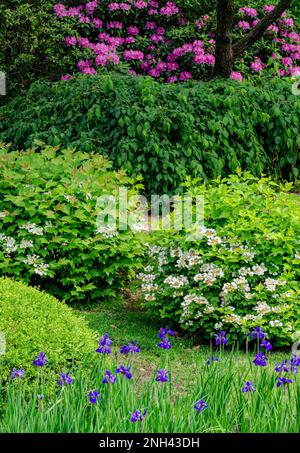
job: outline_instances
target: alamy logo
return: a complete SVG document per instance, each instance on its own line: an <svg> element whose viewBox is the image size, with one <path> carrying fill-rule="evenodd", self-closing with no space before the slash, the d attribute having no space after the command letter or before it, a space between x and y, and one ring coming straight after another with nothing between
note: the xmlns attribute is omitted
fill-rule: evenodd
<svg viewBox="0 0 300 453"><path fill-rule="evenodd" d="M0 95L6 95L6 76L4 72L0 71Z"/></svg>
<svg viewBox="0 0 300 453"><path fill-rule="evenodd" d="M298 71L294 76L296 77L296 81L293 85L292 88L292 92L295 96L299 96L300 94L300 71Z"/></svg>
<svg viewBox="0 0 300 453"><path fill-rule="evenodd" d="M4 332L0 331L0 356L3 355L5 355L6 351L6 338Z"/></svg>

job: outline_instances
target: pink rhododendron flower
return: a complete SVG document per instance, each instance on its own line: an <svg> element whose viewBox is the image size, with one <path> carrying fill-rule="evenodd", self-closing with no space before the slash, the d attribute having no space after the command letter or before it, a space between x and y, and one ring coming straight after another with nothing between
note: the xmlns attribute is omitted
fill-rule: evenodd
<svg viewBox="0 0 300 453"><path fill-rule="evenodd" d="M285 66L293 66L293 59L289 57L283 57L281 61L282 65Z"/></svg>
<svg viewBox="0 0 300 453"><path fill-rule="evenodd" d="M241 21L238 23L238 27L244 30L249 30L251 27L250 23L249 23L246 21Z"/></svg>
<svg viewBox="0 0 300 453"><path fill-rule="evenodd" d="M291 77L299 77L300 75L300 66L296 67L289 68L289 73Z"/></svg>
<svg viewBox="0 0 300 453"><path fill-rule="evenodd" d="M292 32L288 34L288 38L297 43L298 42L300 42L300 34L299 34L295 32Z"/></svg>
<svg viewBox="0 0 300 453"><path fill-rule="evenodd" d="M169 78L168 76L167 82L169 83L173 83L177 82L178 78L177 76L170 76Z"/></svg>
<svg viewBox="0 0 300 453"><path fill-rule="evenodd" d="M265 5L263 8L265 12L272 12L275 8L275 6L273 5Z"/></svg>
<svg viewBox="0 0 300 453"><path fill-rule="evenodd" d="M117 21L111 21L113 22L109 22L106 24L106 28L109 29L121 29L123 28L123 24L121 22Z"/></svg>
<svg viewBox="0 0 300 453"><path fill-rule="evenodd" d="M144 59L144 53L140 51L136 50L125 50L123 54L123 58L126 60L136 60L143 61Z"/></svg>
<svg viewBox="0 0 300 453"><path fill-rule="evenodd" d="M54 11L58 17L64 17L68 15L67 11L64 4L56 4L54 7Z"/></svg>
<svg viewBox="0 0 300 453"><path fill-rule="evenodd" d="M165 6L160 9L160 14L166 16L170 16L176 14L178 14L179 10L179 9L176 4L175 4L172 2L167 2Z"/></svg>
<svg viewBox="0 0 300 453"><path fill-rule="evenodd" d="M148 5L147 2L146 2L142 0L137 0L139 1L134 2L134 6L138 9L142 9L147 8Z"/></svg>
<svg viewBox="0 0 300 453"><path fill-rule="evenodd" d="M179 76L181 81L186 81L192 79L192 77L193 77L191 73L187 71L183 71L179 74L181 75Z"/></svg>
<svg viewBox="0 0 300 453"><path fill-rule="evenodd" d="M72 78L72 76L67 74L65 76L64 74L61 78L62 81L66 81Z"/></svg>
<svg viewBox="0 0 300 453"><path fill-rule="evenodd" d="M145 26L145 29L148 30L155 30L157 26L155 23L156 22L147 22Z"/></svg>
<svg viewBox="0 0 300 453"><path fill-rule="evenodd" d="M97 18L94 18L93 21L94 26L97 28L101 28L103 27L103 23L101 19Z"/></svg>
<svg viewBox="0 0 300 453"><path fill-rule="evenodd" d="M256 72L261 72L263 68L262 62L260 58L258 57L256 57L254 62L251 65L251 69Z"/></svg>
<svg viewBox="0 0 300 453"><path fill-rule="evenodd" d="M269 26L267 30L276 34L279 32L279 27L275 26L277 25L271 24L273 25Z"/></svg>
<svg viewBox="0 0 300 453"><path fill-rule="evenodd" d="M95 10L96 9L98 5L98 1L96 0L89 2L85 5L85 7L87 14L91 14L90 15L94 14Z"/></svg>
<svg viewBox="0 0 300 453"><path fill-rule="evenodd" d="M234 70L231 74L230 78L233 80L238 81L243 81L243 77L241 73L239 72L235 72Z"/></svg>
<svg viewBox="0 0 300 453"><path fill-rule="evenodd" d="M149 71L149 75L154 78L156 78L160 77L161 73L161 72L158 68L154 68Z"/></svg>
<svg viewBox="0 0 300 453"><path fill-rule="evenodd" d="M256 9L249 7L244 7L239 9L240 13L244 14L246 16L250 17L254 18L252 17L257 17L258 14Z"/></svg>
<svg viewBox="0 0 300 453"><path fill-rule="evenodd" d="M282 24L287 27L292 27L290 28L294 27L294 20L291 18L285 18L282 20Z"/></svg>
<svg viewBox="0 0 300 453"><path fill-rule="evenodd" d="M72 46L76 45L77 41L77 38L74 36L67 36L65 39L66 45L71 46Z"/></svg>
<svg viewBox="0 0 300 453"><path fill-rule="evenodd" d="M78 39L78 45L85 48L89 48L90 46L90 42L88 38L80 37Z"/></svg>
<svg viewBox="0 0 300 453"><path fill-rule="evenodd" d="M134 36L139 34L139 28L135 26L129 26L127 30L128 34Z"/></svg>

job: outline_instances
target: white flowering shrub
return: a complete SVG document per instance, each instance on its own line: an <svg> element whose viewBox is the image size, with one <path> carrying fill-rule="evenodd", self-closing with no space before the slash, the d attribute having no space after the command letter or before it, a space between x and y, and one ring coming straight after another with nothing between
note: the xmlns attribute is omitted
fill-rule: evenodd
<svg viewBox="0 0 300 453"><path fill-rule="evenodd" d="M0 275L13 277L44 289L62 299L69 301L86 301L114 295L134 273L141 250L139 238L131 230L117 231L106 225L97 225L97 200L103 196L117 195L119 187L127 187L129 196L137 194L136 183L121 172L110 171L108 161L98 154L94 155L48 147L37 151L8 152L6 148L0 146Z"/></svg>
<svg viewBox="0 0 300 453"><path fill-rule="evenodd" d="M148 247L149 252L146 267L138 276L146 305L154 315L164 318L169 322L178 323L183 329L208 339L218 330L225 330L230 333L231 339L243 341L248 331L256 326L262 326L277 345L290 344L299 334L300 258L300 197L290 193L291 185L278 186L268 179L256 179L248 174L239 174L226 179L214 181L210 184L196 185L188 184L189 193L199 195L203 194L205 198L205 213L204 226L194 226L200 236L197 240L191 241L184 231L180 234L173 231L154 233Z"/></svg>

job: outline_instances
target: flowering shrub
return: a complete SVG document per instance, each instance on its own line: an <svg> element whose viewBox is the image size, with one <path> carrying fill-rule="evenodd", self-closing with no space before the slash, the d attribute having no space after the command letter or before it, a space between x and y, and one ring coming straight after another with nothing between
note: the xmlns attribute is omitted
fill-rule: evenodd
<svg viewBox="0 0 300 453"><path fill-rule="evenodd" d="M190 186L190 194L204 195L205 205L205 226L197 226L202 238L191 241L186 239L186 235L170 232L154 234L149 247L149 253L144 270L138 276L147 306L154 315L178 322L180 326L190 332L197 332L201 337L210 338L214 331L225 330L229 332L231 339L242 339L249 330L256 326L261 326L278 345L284 345L299 337L300 253L300 201L298 197L288 193L292 185L278 186L267 179L256 180L250 174L232 176L223 180L219 179L207 185Z"/></svg>
<svg viewBox="0 0 300 453"><path fill-rule="evenodd" d="M65 34L75 33L76 29L67 24L63 24L53 13L54 2L50 0L10 0L1 3L0 11L1 23L0 46L0 71L6 72L7 96L0 96L0 104L10 97L20 93L20 89L26 88L34 81L41 78L55 79L57 74L64 74L73 61L60 44Z"/></svg>
<svg viewBox="0 0 300 453"><path fill-rule="evenodd" d="M6 380L9 376L12 369L25 367L26 377L30 378L37 373L37 369L46 364L48 360L51 362L53 371L59 371L61 366L81 361L93 346L94 334L87 326L85 321L75 315L71 309L51 296L18 282L5 278L0 278L0 326L6 340L6 353L1 357L2 379ZM34 359L35 351L47 351L46 357L43 352ZM24 365L29 360L33 365L29 371ZM18 379L25 373L15 373Z"/></svg>
<svg viewBox="0 0 300 453"><path fill-rule="evenodd" d="M32 85L26 96L18 97L1 110L0 123L0 141L11 143L14 149L29 148L37 138L50 145L72 146L80 150L102 152L112 160L115 168L124 167L130 175L142 174L145 188L153 193L172 192L177 189L187 176L209 178L233 173L238 166L260 176L262 172L293 181L299 174L300 162L298 120L300 113L300 96L293 96L290 83L274 79L256 87L247 83L237 84L233 81L214 81L200 85L195 82L180 85L160 84L149 78L114 74L94 77L77 77L67 83L61 82L54 84L39 83Z"/></svg>
<svg viewBox="0 0 300 453"><path fill-rule="evenodd" d="M216 29L215 14L192 18L187 16L184 9L177 6L176 2L151 0L101 1L95 0L83 4L79 2L66 3L62 1L54 6L54 12L61 20L73 26L77 23L77 32L65 37L65 45L69 47L74 55L74 65L69 69L72 74L76 69L85 74L95 75L98 67L113 67L125 62L129 64L129 73L134 74L144 74L170 83L187 81L192 78L199 79L205 78L215 62L215 33ZM293 18L284 13L280 20L269 27L262 44L259 44L237 63L231 78L241 81L244 75L261 73L267 76L285 76L294 75L300 72L300 38ZM235 38L238 38L253 28L266 13L274 9L273 5L259 5L259 9L249 6L239 8L237 12ZM62 80L67 80L72 76L66 73ZM79 49L81 53L81 59L76 61Z"/></svg>
<svg viewBox="0 0 300 453"><path fill-rule="evenodd" d="M130 195L137 193L133 181L119 173L109 172L109 163L101 156L91 156L78 152L48 148L43 149L38 152L31 150L24 152L9 152L1 147L0 157L0 274L13 277L43 288L62 299L70 301L78 301L103 298L111 296L121 289L138 263L138 257L141 251L138 238L130 230L118 232L97 228L97 198L103 195L116 195L119 185L127 187Z"/></svg>

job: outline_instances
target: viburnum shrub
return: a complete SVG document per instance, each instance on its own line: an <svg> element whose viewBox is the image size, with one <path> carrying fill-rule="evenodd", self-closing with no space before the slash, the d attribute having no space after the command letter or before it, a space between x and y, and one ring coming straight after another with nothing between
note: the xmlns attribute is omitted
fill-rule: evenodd
<svg viewBox="0 0 300 453"><path fill-rule="evenodd" d="M266 178L256 179L248 173L232 175L226 179L218 179L208 184L202 184L190 181L187 185L188 195L204 195L204 226L196 225L193 234L197 231L200 236L193 239L185 232L181 234L171 231L153 233L144 270L138 276L147 306L153 315L178 323L184 329L207 339L219 331L229 331L231 340L243 341L248 331L257 326L261 326L278 346L286 345L299 337L300 287L300 200L298 196L289 193L292 184L278 185Z"/></svg>
<svg viewBox="0 0 300 453"><path fill-rule="evenodd" d="M148 77L135 77L113 73L93 77L79 76L67 82L50 83L40 82L32 85L25 95L14 98L0 113L0 141L12 144L13 150L32 147L36 138L50 145L70 146L79 150L104 153L113 163L115 168L123 168L131 175L142 175L147 193L174 193L187 176L209 178L233 174L239 166L258 177L263 173L282 179L294 180L299 176L300 158L299 126L300 106L300 97L292 94L292 85L286 80L273 79L254 86L247 82L240 84L230 80L216 80L206 83L191 81L187 84L162 84Z"/></svg>
<svg viewBox="0 0 300 453"><path fill-rule="evenodd" d="M113 67L126 63L131 74L143 74L171 83L206 78L215 62L215 38L216 26L215 13L193 18L185 14L185 10L172 1L143 0L103 1L94 0L86 3L75 1L57 3L54 7L54 12L63 22L69 23L72 28L77 24L77 32L65 37L65 44L73 54L74 64L70 69L70 73L62 76L62 80L68 80L76 69L85 74L95 75L99 67ZM294 19L285 12L280 19L269 27L262 41L257 44L237 63L231 76L234 80L241 81L244 75L251 74L269 76L287 76L300 74L300 39ZM238 38L253 28L264 15L274 9L274 5L259 4L255 9L255 4L237 8L235 34L234 38ZM78 61L78 50L80 50L81 57Z"/></svg>
<svg viewBox="0 0 300 453"><path fill-rule="evenodd" d="M102 299L113 295L122 288L125 282L129 279L138 263L138 258L141 252L140 241L132 230L115 231L108 227L97 224L97 217L101 212L98 208L98 198L104 196L118 196L118 187L126 187L130 196L136 194L138 186L121 172L111 172L109 162L101 156L47 147L41 149L18 152L9 152L6 148L0 147L0 274L13 277L44 289L66 301L85 301Z"/></svg>

